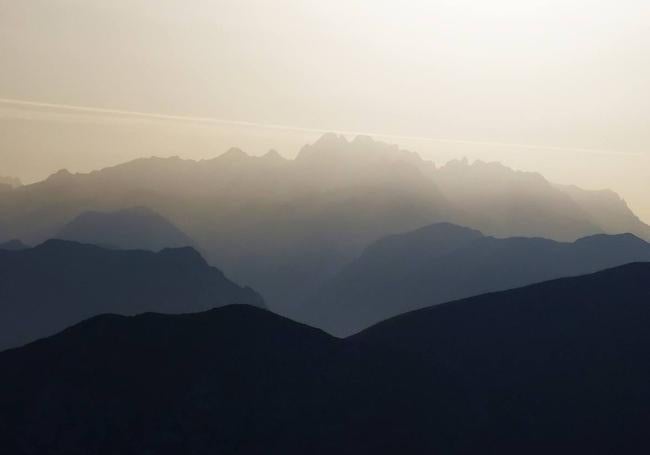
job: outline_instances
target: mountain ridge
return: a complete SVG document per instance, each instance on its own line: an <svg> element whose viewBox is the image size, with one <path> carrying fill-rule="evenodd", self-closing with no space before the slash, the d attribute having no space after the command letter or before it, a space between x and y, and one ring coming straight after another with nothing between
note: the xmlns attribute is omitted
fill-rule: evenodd
<svg viewBox="0 0 650 455"><path fill-rule="evenodd" d="M16 251L0 251L0 349L15 346L55 332L75 322L100 313L115 312L127 315L155 310L172 313L194 312L233 303L244 303L265 307L264 300L251 288L238 285L228 279L221 270L209 266L199 253L190 247L164 249L156 253L143 250L110 250L95 245L52 239L32 248Z"/></svg>
<svg viewBox="0 0 650 455"><path fill-rule="evenodd" d="M264 294L272 309L293 317L302 301L373 242L385 236L444 221L467 226L501 237L523 235L573 240L589 234L628 232L650 239L650 227L642 223L623 204L608 197L604 203L600 194L569 195L536 174L513 171L503 165L461 162L440 167L394 145L361 136L351 141L332 133L303 148L295 160L249 156L242 151L232 151L210 160L195 161L178 158L144 158L85 174L65 174L0 195L0 209L6 216L0 228L0 239L19 238L33 245L53 236L84 211L110 212L136 206L147 207L164 217L192 239L209 262L221 266L237 281L249 283Z"/></svg>
<svg viewBox="0 0 650 455"><path fill-rule="evenodd" d="M267 453L391 453L401 448L409 453L548 453L553 450L599 454L640 453L649 447L646 432L650 395L647 389L650 371L645 360L650 353L649 263L635 263L580 277L565 278L434 306L388 320L344 340L257 308L233 305L201 313L178 315L147 314L129 317L102 314L54 336L0 354L6 372L0 378L0 444L12 453L33 454L55 449L66 453L135 454L148 450L165 455L187 451L200 455L214 453L247 455Z"/></svg>
<svg viewBox="0 0 650 455"><path fill-rule="evenodd" d="M542 238L513 237L503 238L485 236L478 231L447 223L443 223L388 237L372 244L356 259L352 261L303 303L303 312L299 319L339 335L349 335L387 318L421 307L495 291L505 290L551 279L584 274L636 261L650 261L650 244L631 234L608 235L597 234L570 242L559 242Z"/></svg>

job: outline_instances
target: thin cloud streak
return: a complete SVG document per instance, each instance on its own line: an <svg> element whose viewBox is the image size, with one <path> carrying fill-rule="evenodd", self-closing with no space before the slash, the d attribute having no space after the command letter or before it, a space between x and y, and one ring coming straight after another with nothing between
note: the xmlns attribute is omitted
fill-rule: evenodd
<svg viewBox="0 0 650 455"><path fill-rule="evenodd" d="M612 156L643 156L643 153L631 152L619 152L608 150L569 147L553 146L500 142L437 138L422 136L394 135L381 133L298 127L294 126L251 122L247 121L229 120L207 117L186 116L102 108L87 106L60 104L5 98L0 98L0 104L28 107L63 110L93 114L101 114L115 116L144 118L154 120L187 122L192 123L201 123L282 130L309 133L322 133L332 132L345 135L364 135L382 138L423 141L454 144L538 150Z"/></svg>

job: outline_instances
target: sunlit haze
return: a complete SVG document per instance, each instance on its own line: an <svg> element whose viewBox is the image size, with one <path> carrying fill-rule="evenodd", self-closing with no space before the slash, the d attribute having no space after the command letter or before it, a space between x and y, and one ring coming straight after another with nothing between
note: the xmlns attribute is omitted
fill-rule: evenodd
<svg viewBox="0 0 650 455"><path fill-rule="evenodd" d="M0 0L0 454L191 455L474 454L650 454L650 124L650 0Z"/></svg>
<svg viewBox="0 0 650 455"><path fill-rule="evenodd" d="M570 0L518 1L441 0L400 2L392 0L231 0L211 1L149 0L0 0L0 157L0 174L18 177L31 183L61 168L85 172L142 156L179 156L197 159L216 156L235 145L256 156L273 148L289 158L326 131L368 134L411 150L439 164L458 157L502 162L516 169L538 171L554 182L575 184L590 189L611 188L623 196L638 215L650 222L650 129L646 126L650 113L650 58L650 3L643 1ZM124 111L111 113L70 109L65 106ZM122 112L138 112L172 117L129 116Z"/></svg>

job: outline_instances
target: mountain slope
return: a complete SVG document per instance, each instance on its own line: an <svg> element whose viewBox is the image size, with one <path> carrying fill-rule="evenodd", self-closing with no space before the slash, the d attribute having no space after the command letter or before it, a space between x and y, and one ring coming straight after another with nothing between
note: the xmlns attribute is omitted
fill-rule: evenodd
<svg viewBox="0 0 650 455"><path fill-rule="evenodd" d="M106 315L87 320L51 338L0 354L3 366L0 397L0 443L7 453L43 453L94 454L155 452L159 454L192 453L262 453L264 449L273 451L272 442L278 432L289 434L293 416L301 412L301 399L312 380L311 370L336 347L336 340L317 330L296 324L265 311L244 305L234 305L199 314L175 315L146 314L133 317ZM12 411L25 409L26 404L32 409L19 419Z"/></svg>
<svg viewBox="0 0 650 455"><path fill-rule="evenodd" d="M375 243L331 280L311 299L305 301L303 320L339 335L348 335L394 315L435 304L489 292L514 288L555 278L584 274L636 261L650 261L650 244L632 235L598 235L584 238L572 243L565 243L539 238L511 238L501 239L483 236L480 232L448 224L438 224L404 234L391 236Z"/></svg>
<svg viewBox="0 0 650 455"><path fill-rule="evenodd" d="M55 237L60 239L123 249L143 249L153 251L158 251L164 248L175 248L192 246L192 240L169 221L151 210L143 207L139 207L110 212L101 212L89 211L81 214L63 228Z"/></svg>
<svg viewBox="0 0 650 455"><path fill-rule="evenodd" d="M142 251L118 251L58 240L51 240L34 248L18 251L0 251L0 349L19 345L56 332L74 323L101 313L135 314L148 311L175 313L193 312L234 303L264 306L261 297L249 288L243 288L230 281L218 270L209 266L196 251L190 248L167 249L157 253Z"/></svg>
<svg viewBox="0 0 650 455"><path fill-rule="evenodd" d="M646 429L650 413L649 368L650 264L632 264L590 275L558 280L440 305L393 318L344 341L256 308L238 305L190 315L97 316L50 338L0 353L0 445L10 453L124 454L155 453L235 454L428 453L470 454L475 453L645 453L650 446Z"/></svg>
<svg viewBox="0 0 650 455"><path fill-rule="evenodd" d="M453 220L448 220L460 225L469 226L495 236L504 237L519 236L542 237L558 240L569 241L589 234L604 233L603 228L575 200L537 173L515 171L499 163L488 163L477 161L471 164L465 160L457 160L446 164L435 172L435 180L445 196L456 209L457 213ZM630 232L629 228L620 232Z"/></svg>
<svg viewBox="0 0 650 455"><path fill-rule="evenodd" d="M611 233L630 232L640 237L650 241L650 226L642 222L630 209L627 204L621 197L611 190L591 191L584 190L574 186L565 186L555 185L562 191L568 195L602 228L605 233Z"/></svg>
<svg viewBox="0 0 650 455"><path fill-rule="evenodd" d="M644 428L650 416L650 393L645 385L650 379L650 367L645 360L650 354L650 334L647 330L650 319L650 263L635 263L581 277L560 279L513 290L479 296L408 313L381 323L355 336L353 340L361 345L386 346L427 361L419 367L445 370L455 378L455 382L462 385L474 410L484 415L474 442L474 451L493 453L548 453L553 450L565 453L643 453L650 446Z"/></svg>

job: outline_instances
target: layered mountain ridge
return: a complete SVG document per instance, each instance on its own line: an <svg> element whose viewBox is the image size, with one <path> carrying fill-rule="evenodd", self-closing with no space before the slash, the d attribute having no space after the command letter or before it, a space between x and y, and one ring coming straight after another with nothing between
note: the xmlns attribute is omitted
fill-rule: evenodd
<svg viewBox="0 0 650 455"><path fill-rule="evenodd" d="M452 162L440 168L412 153L361 135L352 141L330 133L313 144L305 146L294 160L284 159L276 153L254 158L235 148L211 160L194 161L177 158L144 158L86 174L72 174L63 170L44 181L0 194L0 211L5 215L0 225L0 240L19 238L32 245L55 236L66 225L86 211L113 212L137 206L149 208L171 222L192 239L209 262L224 268L236 281L249 283L264 294L273 309L291 316L299 304L344 265L359 255L367 245L385 236L444 221L469 226L495 236L540 236L568 242L590 234L628 232L650 240L650 228L635 217L622 200L610 197L610 193L586 192L552 185L537 174L517 172L499 164Z"/></svg>
<svg viewBox="0 0 650 455"><path fill-rule="evenodd" d="M427 306L491 292L509 289L557 278L580 275L639 261L650 261L650 244L631 234L608 235L599 234L579 239L574 242L559 242L547 239L516 237L503 239L484 235L479 231L447 223L440 223L406 233L389 236L370 245L361 256L346 266L311 297L305 300L301 320L339 335L349 335L390 317Z"/></svg>
<svg viewBox="0 0 650 455"><path fill-rule="evenodd" d="M0 354L4 372L0 377L0 446L15 454L59 453L133 454L151 451L162 454L189 452L197 454L330 453L509 453L642 453L650 447L646 436L650 405L648 356L650 352L650 290L650 263L635 263L585 276L567 278L439 305L393 318L344 341L257 308L237 305L189 315L96 316L55 336Z"/></svg>
<svg viewBox="0 0 650 455"><path fill-rule="evenodd" d="M170 313L190 313L235 303L265 307L263 299L252 289L240 286L226 278L220 270L209 266L197 251L189 247L163 250L157 253L140 250L114 250L62 240L50 240L36 247L13 251L0 250L0 349L18 346L42 337L51 335L81 320L103 313L116 313L129 315L150 311Z"/></svg>

